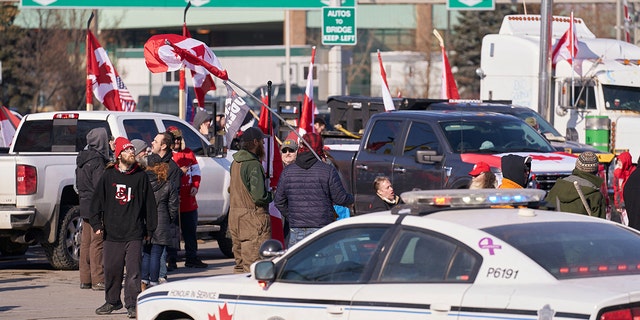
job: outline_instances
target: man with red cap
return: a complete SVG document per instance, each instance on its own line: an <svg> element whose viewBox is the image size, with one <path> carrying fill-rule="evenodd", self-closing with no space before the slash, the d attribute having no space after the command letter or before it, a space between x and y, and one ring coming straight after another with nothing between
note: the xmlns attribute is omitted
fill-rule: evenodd
<svg viewBox="0 0 640 320"><path fill-rule="evenodd" d="M474 165L473 169L468 173L472 178L469 188L470 189L496 188L497 182L495 174L491 171L490 167L487 163L483 162L479 162Z"/></svg>
<svg viewBox="0 0 640 320"><path fill-rule="evenodd" d="M96 186L91 205L91 212L96 213L88 219L96 234L102 234L104 238L103 248L105 285L105 304L96 309L96 314L102 315L110 313L123 307L120 297L122 288L122 282L125 264L127 269L124 287L124 305L127 309L128 318L136 318L136 299L141 290L141 263L143 239L152 234L157 225L157 213L155 197L146 173L138 165L135 159L134 146L130 141L122 137L118 137L115 141L115 162L108 165Z"/></svg>

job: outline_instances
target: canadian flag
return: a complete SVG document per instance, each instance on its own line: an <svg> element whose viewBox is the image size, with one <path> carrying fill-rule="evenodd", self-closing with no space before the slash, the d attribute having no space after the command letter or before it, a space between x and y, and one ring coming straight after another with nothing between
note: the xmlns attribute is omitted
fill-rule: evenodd
<svg viewBox="0 0 640 320"><path fill-rule="evenodd" d="M195 70L191 70L191 73L194 85L194 89L198 103L199 107L204 107L205 99L205 95L208 91L212 90L216 90L215 83L210 73L206 71L205 67L199 66L195 66ZM183 23L183 36L191 39L191 35L185 23Z"/></svg>
<svg viewBox="0 0 640 320"><path fill-rule="evenodd" d="M395 106L392 99L388 85L387 80L386 74L382 60L380 50L377 50L377 55L379 62L381 77L381 89L384 107L385 107L385 111L390 111L395 110Z"/></svg>
<svg viewBox="0 0 640 320"><path fill-rule="evenodd" d="M113 66L105 50L99 43L91 31L87 29L87 46L86 50L87 56L87 102L91 102L91 95L89 92L89 87L98 99L108 110L117 111L134 111L136 106L136 102Z"/></svg>
<svg viewBox="0 0 640 320"><path fill-rule="evenodd" d="M552 65L554 68L559 61L566 60L569 64L573 66L573 58L577 55L578 49L578 43L576 33L574 26L574 17L572 12L570 16L570 21L569 28L563 35L556 43L553 47L552 52Z"/></svg>
<svg viewBox="0 0 640 320"><path fill-rule="evenodd" d="M308 132L314 132L314 116L316 112L315 108L313 90L313 72L315 56L316 48L314 45L312 48L311 61L309 65L308 73L307 78L307 83L305 91L305 95L301 111L299 127L298 131L301 137Z"/></svg>
<svg viewBox="0 0 640 320"><path fill-rule="evenodd" d="M442 58L443 62L442 69L442 78L441 99L460 99L459 93L451 69L449 62L444 45L441 45Z"/></svg>
<svg viewBox="0 0 640 320"><path fill-rule="evenodd" d="M12 140L20 121L9 109L4 106L0 106L0 147L9 148Z"/></svg>
<svg viewBox="0 0 640 320"><path fill-rule="evenodd" d="M145 62L149 70L153 73L161 73L179 70L182 65L198 74L205 75L209 72L214 76L223 80L228 80L228 76L227 72L222 66L219 60L208 46L202 42L194 39L174 34L162 34L155 35L148 39L144 46L144 52ZM204 81L198 85L202 86L207 77L203 76L201 81ZM194 77L194 82L198 81Z"/></svg>

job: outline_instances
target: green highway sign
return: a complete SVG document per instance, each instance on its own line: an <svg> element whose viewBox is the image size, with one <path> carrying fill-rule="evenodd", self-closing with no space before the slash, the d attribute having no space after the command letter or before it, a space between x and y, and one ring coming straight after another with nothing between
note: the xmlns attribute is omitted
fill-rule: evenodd
<svg viewBox="0 0 640 320"><path fill-rule="evenodd" d="M22 8L45 9L71 9L75 8L79 9L98 8L132 8L136 7L143 8L184 8L189 1L187 0L21 0L20 4ZM191 0L192 6L206 8L249 8L292 9L319 9L329 5L330 0ZM356 0L342 0L342 6L355 6Z"/></svg>
<svg viewBox="0 0 640 320"><path fill-rule="evenodd" d="M495 10L495 0L447 0L447 10Z"/></svg>
<svg viewBox="0 0 640 320"><path fill-rule="evenodd" d="M357 41L357 34L355 14L355 7L323 7L322 26L322 45L355 45Z"/></svg>

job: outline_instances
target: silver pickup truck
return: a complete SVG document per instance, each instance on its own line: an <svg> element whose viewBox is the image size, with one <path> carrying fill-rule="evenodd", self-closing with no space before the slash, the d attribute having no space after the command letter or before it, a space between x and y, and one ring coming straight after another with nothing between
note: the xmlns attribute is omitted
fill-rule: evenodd
<svg viewBox="0 0 640 320"><path fill-rule="evenodd" d="M202 177L201 187L197 195L199 218L199 232L207 232L217 239L221 251L231 258L231 240L225 237L229 204L229 171L232 160L231 153L215 147L188 123L174 116L156 113L136 112L81 111L66 111L33 114L25 116L17 130L9 152L0 156L0 169L4 182L0 184L0 253L7 255L23 254L29 246L38 243L43 247L52 266L57 269L68 270L77 268L82 224L78 209L78 195L74 189L77 152L85 148L87 132L96 127L103 127L114 137L123 136L129 139L141 139L149 144L158 132L164 132L168 126L177 126L183 133L183 138L187 146L195 152L201 169Z"/></svg>

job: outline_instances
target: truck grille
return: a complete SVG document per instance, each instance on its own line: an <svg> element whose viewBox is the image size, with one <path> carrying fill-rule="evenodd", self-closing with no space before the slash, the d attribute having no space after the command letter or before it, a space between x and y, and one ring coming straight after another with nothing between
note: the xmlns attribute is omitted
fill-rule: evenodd
<svg viewBox="0 0 640 320"><path fill-rule="evenodd" d="M556 181L558 179L566 177L570 175L570 173L563 174L561 173L544 173L540 174L536 174L535 177L535 183L537 184L537 188L540 189L548 191L552 188Z"/></svg>

